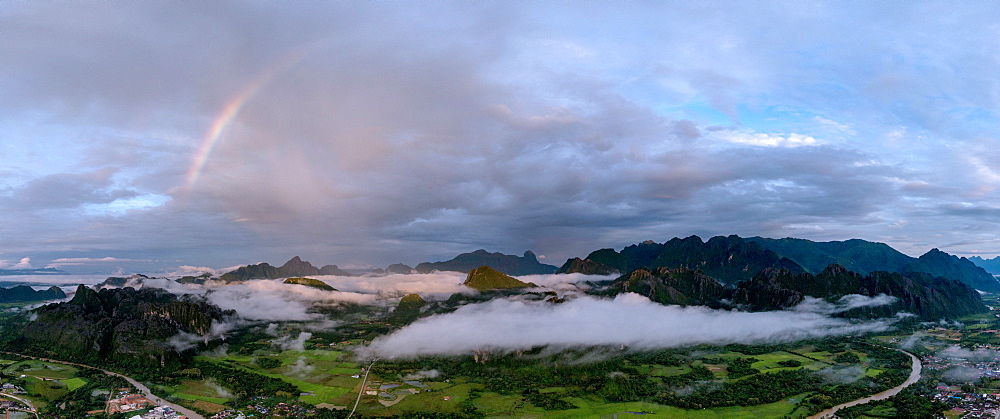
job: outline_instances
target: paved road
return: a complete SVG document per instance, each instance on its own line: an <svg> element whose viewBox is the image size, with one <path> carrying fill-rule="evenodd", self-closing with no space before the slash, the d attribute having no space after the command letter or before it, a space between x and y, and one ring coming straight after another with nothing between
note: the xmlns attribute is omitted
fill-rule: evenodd
<svg viewBox="0 0 1000 419"><path fill-rule="evenodd" d="M29 410L28 412L33 414L36 418L38 417L37 410L30 402L30 401L14 395L7 393L0 393L0 396L2 396L15 399L28 406ZM16 409L19 410L21 409Z"/></svg>
<svg viewBox="0 0 1000 419"><path fill-rule="evenodd" d="M21 354L6 352L11 354L42 361L82 367L88 368L97 369L109 375L119 377L124 379L137 388L144 396L158 405L165 405L183 414L190 419L205 419L202 415L182 406L167 401L153 394L148 387L130 377L106 370L86 365L64 361L37 357L29 356Z"/></svg>
<svg viewBox="0 0 1000 419"><path fill-rule="evenodd" d="M365 373L364 378L362 382L358 397L354 406L347 418L351 418L355 412L361 398L365 392L365 388L369 372L374 364L379 358L375 358L369 365L369 366Z"/></svg>
<svg viewBox="0 0 1000 419"><path fill-rule="evenodd" d="M905 388L911 385L919 380L922 368L919 358L909 352L898 350L910 356L912 365L909 377L901 385L871 396L866 397L835 406L810 417L807 419L827 419L836 417L835 412L841 409L873 401L886 399L895 395Z"/></svg>

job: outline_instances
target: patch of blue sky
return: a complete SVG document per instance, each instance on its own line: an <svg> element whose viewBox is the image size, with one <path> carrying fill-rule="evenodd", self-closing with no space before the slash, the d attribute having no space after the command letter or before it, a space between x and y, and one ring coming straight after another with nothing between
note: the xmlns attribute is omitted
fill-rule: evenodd
<svg viewBox="0 0 1000 419"><path fill-rule="evenodd" d="M682 106L657 108L657 111L666 116L678 119L690 119L701 125L708 126L734 126L738 129L750 132L768 134L801 134L834 141L850 137L855 134L853 127L837 121L831 117L803 108L781 105L759 107L742 105L737 108L737 121L733 120L729 115L713 107L708 102L701 101L687 103Z"/></svg>
<svg viewBox="0 0 1000 419"><path fill-rule="evenodd" d="M15 185L34 177L63 172L68 168L79 164L80 157L90 145L88 141L83 141L79 134L79 128L74 128L64 124L55 123L40 116L21 115L18 120L0 120L0 155L7 170L14 170L24 178L15 179L7 178L6 181Z"/></svg>
<svg viewBox="0 0 1000 419"><path fill-rule="evenodd" d="M133 197L118 199L109 203L99 204L89 204L84 206L84 210L88 215L103 216L116 216L123 215L131 211L149 209L161 206L172 200L169 196L156 194L145 194Z"/></svg>
<svg viewBox="0 0 1000 419"><path fill-rule="evenodd" d="M963 131L971 135L986 136L997 136L1000 125L1000 117L994 111L980 107L974 106L951 107L947 112L948 115L957 120L961 121L961 124L955 124L961 127Z"/></svg>
<svg viewBox="0 0 1000 419"><path fill-rule="evenodd" d="M854 128L849 125L836 120L831 116L810 110L796 107L779 105L780 106L753 107L739 106L739 116L742 127L755 132L774 134L788 134L792 133L812 136L834 140L838 137L849 137L855 135Z"/></svg>
<svg viewBox="0 0 1000 419"><path fill-rule="evenodd" d="M711 126L733 126L736 122L732 117L710 105L709 103L701 101L687 103L679 107L664 107L657 110L668 113L666 115L679 119L689 119L700 125Z"/></svg>

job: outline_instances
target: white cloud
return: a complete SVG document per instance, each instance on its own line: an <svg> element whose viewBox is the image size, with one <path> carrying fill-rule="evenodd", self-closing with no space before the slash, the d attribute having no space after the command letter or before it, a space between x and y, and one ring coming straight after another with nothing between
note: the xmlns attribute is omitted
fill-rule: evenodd
<svg viewBox="0 0 1000 419"><path fill-rule="evenodd" d="M309 308L316 304L336 304L341 303L376 304L380 299L378 295L350 292L328 291L301 285L284 284L281 279L273 280L256 280L228 285L217 281L210 281L205 284L181 284L165 278L142 279L141 283L131 281L124 286L139 287L145 286L161 288L176 294L186 294L203 295L209 302L218 306L224 310L234 310L243 319L253 321L308 321L319 320L323 317L309 312Z"/></svg>
<svg viewBox="0 0 1000 419"><path fill-rule="evenodd" d="M73 266L99 264L110 263L139 262L152 262L152 260L146 259L133 259L110 257L104 257L102 258L59 258L54 260L48 264L48 267L53 267L58 268L64 266Z"/></svg>
<svg viewBox="0 0 1000 419"><path fill-rule="evenodd" d="M463 306L454 312L422 319L392 334L376 339L369 347L376 355L390 357L408 357L433 354L463 354L478 350L510 351L544 345L560 347L575 346L623 345L636 349L683 346L704 343L716 344L785 341L814 337L887 330L892 325L890 320L859 321L831 318L819 313L806 311L738 312L695 307L666 306L654 303L641 295L627 293L610 300L584 296L559 304L498 299L486 303Z"/></svg>
<svg viewBox="0 0 1000 419"><path fill-rule="evenodd" d="M440 271L426 274L393 274L380 276L370 275L355 277L331 276L315 276L319 279L341 291L362 293L366 294L401 295L412 293L419 294L426 299L438 299L445 298L455 293L467 293L475 292L461 283L468 277L465 273Z"/></svg>
<svg viewBox="0 0 1000 419"><path fill-rule="evenodd" d="M301 351L305 350L305 343L313 334L309 332L300 332L297 337L285 336L271 341L271 343L283 351Z"/></svg>
<svg viewBox="0 0 1000 419"><path fill-rule="evenodd" d="M17 263L11 264L6 260L0 260L0 268L11 269L33 269L30 257L25 257L21 259Z"/></svg>
<svg viewBox="0 0 1000 419"><path fill-rule="evenodd" d="M775 134L759 133L736 131L722 131L714 134L714 137L731 143L763 147L780 147L791 148L807 146L815 146L822 145L823 142L813 137L805 135L793 133L789 134Z"/></svg>
<svg viewBox="0 0 1000 419"><path fill-rule="evenodd" d="M897 302L899 298L881 293L873 297L856 294L852 294L844 295L834 302L829 302L819 298L810 297L806 296L801 303L792 308L793 310L807 312L811 312L823 314L835 314L845 312L853 309L883 306Z"/></svg>

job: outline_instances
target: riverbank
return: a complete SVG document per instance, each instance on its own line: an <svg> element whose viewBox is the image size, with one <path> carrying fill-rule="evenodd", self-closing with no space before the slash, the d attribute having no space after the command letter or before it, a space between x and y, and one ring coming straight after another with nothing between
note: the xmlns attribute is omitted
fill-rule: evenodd
<svg viewBox="0 0 1000 419"><path fill-rule="evenodd" d="M919 358L912 354L902 350L898 350L908 355L911 359L911 372L908 378L900 385L879 393L835 406L825 410L807 418L808 419L830 419L836 417L835 413L839 410L845 408L867 403L871 401L882 400L892 397L907 387L917 382L920 378L922 367Z"/></svg>

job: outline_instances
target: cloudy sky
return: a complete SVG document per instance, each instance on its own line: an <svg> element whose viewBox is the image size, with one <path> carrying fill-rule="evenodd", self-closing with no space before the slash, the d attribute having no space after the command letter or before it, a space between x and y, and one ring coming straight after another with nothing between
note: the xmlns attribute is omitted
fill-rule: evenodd
<svg viewBox="0 0 1000 419"><path fill-rule="evenodd" d="M146 271L185 265L216 267L263 261L279 264L296 254L317 264L358 266L442 260L478 248L518 254L530 248L554 265L596 249L679 236L731 234L835 240L857 238L885 242L913 256L935 247L960 255L1000 255L1000 78L999 5L986 2L615 2L421 2L417 8L400 2L39 2L14 0L0 7L0 266L57 266L73 272Z"/></svg>

